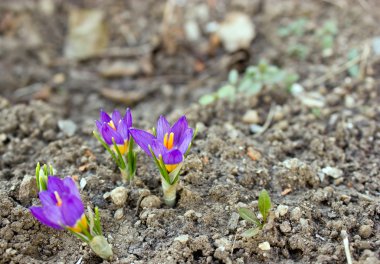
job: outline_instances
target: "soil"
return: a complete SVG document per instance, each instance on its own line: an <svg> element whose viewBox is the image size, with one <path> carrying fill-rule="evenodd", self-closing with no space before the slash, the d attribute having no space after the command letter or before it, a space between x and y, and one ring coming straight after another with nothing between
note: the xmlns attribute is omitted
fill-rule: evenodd
<svg viewBox="0 0 380 264"><path fill-rule="evenodd" d="M110 263L347 263L341 232L345 230L348 235L350 253L355 263L380 263L380 66L378 55L372 53L361 60L360 67L365 69L361 78L351 78L346 70L339 70L347 61L347 52L380 34L378 24L379 12L376 1L210 1L180 1L179 14L188 19L198 19L204 23L222 20L226 13L235 10L243 11L251 16L256 28L256 36L248 50L229 54L221 46L213 47L205 31L195 43L189 43L175 25L172 31L178 33L173 41L161 31L162 14L167 1L14 1L8 0L0 3L0 201L0 263L109 263L99 258L84 244L69 233L48 228L34 219L27 208L39 204L34 178L34 169L37 162L52 164L60 176L73 175L81 186L81 194L86 205L99 206L104 234L113 248L114 256ZM172 122L185 113L191 125L200 129L183 168L176 207L168 208L158 198L162 195L158 172L152 161L142 151L138 150L138 168L135 185L127 186L120 179L120 174L108 154L92 135L99 108L122 110L131 106L135 127L150 129L162 113ZM326 104L317 111L300 102L299 98L279 89L265 89L256 96L239 95L235 101L221 100L206 106L196 103L201 95L214 91L224 83L231 68L244 69L247 65L256 64L261 58L298 73L305 90L317 92ZM123 54L110 53L80 61L66 60L63 55L69 10L75 7L104 10L109 26L109 47L123 47ZM292 58L286 51L286 43L277 36L276 29L300 17L308 17L311 31L301 37L303 42L315 45L315 38L310 32L328 19L335 19L339 29L332 54L325 57L316 46L306 60ZM270 194L273 206L268 222L259 234L249 239L240 235L252 226L238 216L237 208L247 207L257 211L257 197L264 187ZM272 108L274 116L267 130L255 135L241 117L249 110L257 110L259 126L264 124ZM119 59L132 65L123 75L110 78L99 72L99 65L107 67ZM128 200L123 206L114 205L109 192L123 185L128 189ZM62 120L72 120L76 133L71 133L67 127ZM44 5L53 6L53 13L48 15ZM264 242L270 243L270 250L261 250ZM37 35L40 41L32 41ZM314 83L322 75L322 81Z"/></svg>

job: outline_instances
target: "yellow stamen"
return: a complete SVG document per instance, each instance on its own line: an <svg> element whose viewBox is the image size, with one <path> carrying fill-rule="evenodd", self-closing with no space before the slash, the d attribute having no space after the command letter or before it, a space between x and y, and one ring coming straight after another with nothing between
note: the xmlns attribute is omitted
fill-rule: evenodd
<svg viewBox="0 0 380 264"><path fill-rule="evenodd" d="M109 123L108 121L109 126L113 129L116 130L115 124L114 123L112 119Z"/></svg>
<svg viewBox="0 0 380 264"><path fill-rule="evenodd" d="M54 194L57 201L56 205L60 207L62 205L62 201L57 191L55 191Z"/></svg>
<svg viewBox="0 0 380 264"><path fill-rule="evenodd" d="M165 166L167 170L169 173L173 171L178 165L179 164L165 164Z"/></svg>
<svg viewBox="0 0 380 264"><path fill-rule="evenodd" d="M86 216L83 213L83 215L77 222L74 226L70 227L67 228L74 232L79 233L80 233L84 230L86 230L88 229L88 225Z"/></svg>
<svg viewBox="0 0 380 264"><path fill-rule="evenodd" d="M169 135L167 132L164 136L164 146L169 150L173 148L174 142L174 134L172 131Z"/></svg>

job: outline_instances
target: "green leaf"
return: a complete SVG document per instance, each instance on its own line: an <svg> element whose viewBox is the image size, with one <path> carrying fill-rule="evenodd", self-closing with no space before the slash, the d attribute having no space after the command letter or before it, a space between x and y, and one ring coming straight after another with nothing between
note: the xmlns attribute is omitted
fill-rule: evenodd
<svg viewBox="0 0 380 264"><path fill-rule="evenodd" d="M226 86L222 86L217 92L217 96L220 98L227 98L234 99L236 91L235 92L235 87L231 85L224 85Z"/></svg>
<svg viewBox="0 0 380 264"><path fill-rule="evenodd" d="M269 212L271 208L271 201L268 193L264 188L260 193L258 201L258 207L260 212L263 217L263 222L265 223L267 219Z"/></svg>
<svg viewBox="0 0 380 264"><path fill-rule="evenodd" d="M36 181L38 190L41 191L39 187L40 187L39 182L40 167L40 163L38 162L37 164L35 173L36 177Z"/></svg>
<svg viewBox="0 0 380 264"><path fill-rule="evenodd" d="M331 20L329 20L325 22L323 28L324 32L328 34L335 35L338 33L338 28L336 22Z"/></svg>
<svg viewBox="0 0 380 264"><path fill-rule="evenodd" d="M216 100L216 96L213 94L206 94L204 95L199 99L199 103L202 105L207 105L212 103Z"/></svg>
<svg viewBox="0 0 380 264"><path fill-rule="evenodd" d="M239 78L239 74L237 70L235 69L234 69L230 71L228 76L228 80L230 84L235 85L237 84Z"/></svg>
<svg viewBox="0 0 380 264"><path fill-rule="evenodd" d="M102 145L110 154L111 156L117 164L119 166L118 160L115 154L110 148L106 142L100 138L99 134L95 131L93 131L93 134L96 138Z"/></svg>
<svg viewBox="0 0 380 264"><path fill-rule="evenodd" d="M102 235L102 230L100 220L99 210L98 207L95 207L95 217L94 221L95 227L97 231L97 235Z"/></svg>
<svg viewBox="0 0 380 264"><path fill-rule="evenodd" d="M348 74L349 72L350 76L355 78L359 77L360 72L359 65L357 64L355 64L348 69ZM348 54L348 59L351 61L357 59L360 55L358 49L351 49Z"/></svg>
<svg viewBox="0 0 380 264"><path fill-rule="evenodd" d="M334 42L334 37L331 35L324 35L321 40L321 45L323 49L329 49L333 48Z"/></svg>
<svg viewBox="0 0 380 264"><path fill-rule="evenodd" d="M123 158L122 154L121 154L119 149L116 143L114 138L112 138L113 145L116 152L118 156L118 163L117 161L119 168L124 169L126 168L126 165Z"/></svg>
<svg viewBox="0 0 380 264"><path fill-rule="evenodd" d="M239 208L238 211L239 215L245 220L249 222L258 226L261 226L261 223L254 213L250 210L246 208Z"/></svg>
<svg viewBox="0 0 380 264"><path fill-rule="evenodd" d="M252 237L257 235L260 231L260 227L254 227L256 228L251 228L245 231L241 234L241 236L246 237Z"/></svg>
<svg viewBox="0 0 380 264"><path fill-rule="evenodd" d="M281 37L286 37L290 35L290 31L288 27L280 27L277 31L277 35Z"/></svg>

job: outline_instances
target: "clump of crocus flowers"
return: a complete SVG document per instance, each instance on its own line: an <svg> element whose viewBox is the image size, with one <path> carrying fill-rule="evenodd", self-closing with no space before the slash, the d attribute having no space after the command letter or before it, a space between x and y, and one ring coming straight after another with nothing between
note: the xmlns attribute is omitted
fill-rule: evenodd
<svg viewBox="0 0 380 264"><path fill-rule="evenodd" d="M100 112L100 119L96 121L97 131L94 131L94 135L110 154L118 166L125 180L132 181L136 172L136 154L134 150L134 141L138 144L146 154L153 158L160 172L164 202L169 206L174 207L176 200L176 191L182 166L186 155L189 150L196 131L189 127L186 117L182 116L179 120L172 125L162 116L158 119L157 126L152 133L132 127L132 112L128 109L123 117L118 110L114 110L111 116L102 110ZM88 207L86 216L84 206L78 189L73 179L69 177L62 179L56 176L53 167L45 165L41 167L38 162L36 169L36 178L41 206L32 206L30 210L34 217L43 224L56 229L67 230L88 244L96 254L105 259L111 258L113 254L111 247L102 233L98 208L93 211Z"/></svg>
<svg viewBox="0 0 380 264"><path fill-rule="evenodd" d="M136 154L133 149L134 142L130 135L130 129L132 126L132 115L130 109L128 108L123 117L118 110L114 110L111 116L102 110L100 112L100 119L96 121L97 131L93 131L94 135L109 153L119 168L124 180L131 182L133 179L136 172Z"/></svg>
<svg viewBox="0 0 380 264"><path fill-rule="evenodd" d="M102 233L98 208L95 208L95 213L88 207L88 215L86 215L83 203L81 199L79 191L73 179L70 176L63 179L48 174L54 170L51 166L49 171L45 165L44 170L40 170L40 165L38 164L36 169L37 185L39 189L39 196L42 206L33 206L30 208L32 215L43 224L53 228L61 230L63 229L68 230L83 241L89 244L93 251L98 255L104 259L109 259L113 254L110 246Z"/></svg>
<svg viewBox="0 0 380 264"><path fill-rule="evenodd" d="M172 127L165 117L161 116L158 120L156 128L152 134L146 131L133 128L130 129L130 133L136 142L144 151L148 155L153 158L160 172L164 201L167 205L173 207L176 201L176 190L179 180L179 176L186 154L190 148L194 133L193 129L189 127L186 117L182 116Z"/></svg>

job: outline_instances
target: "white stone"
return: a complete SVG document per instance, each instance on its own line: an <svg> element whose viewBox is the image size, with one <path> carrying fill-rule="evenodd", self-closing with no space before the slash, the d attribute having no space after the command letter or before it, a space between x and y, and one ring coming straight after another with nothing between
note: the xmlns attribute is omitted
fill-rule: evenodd
<svg viewBox="0 0 380 264"><path fill-rule="evenodd" d="M122 219L124 215L123 208L120 208L116 210L114 216L115 219L118 220Z"/></svg>
<svg viewBox="0 0 380 264"><path fill-rule="evenodd" d="M119 206L123 205L126 201L128 197L127 189L125 187L121 186L116 188L111 191L111 198L114 203L115 204Z"/></svg>
<svg viewBox="0 0 380 264"><path fill-rule="evenodd" d="M248 110L244 115L242 118L242 120L244 123L251 124L256 124L260 122L260 119L258 114L256 110Z"/></svg>
<svg viewBox="0 0 380 264"><path fill-rule="evenodd" d="M259 244L258 246L261 250L265 251L269 251L271 247L270 246L269 242L265 241L265 242Z"/></svg>
<svg viewBox="0 0 380 264"><path fill-rule="evenodd" d="M77 125L71 120L59 120L58 122L58 126L61 131L68 136L73 136L75 133L77 129Z"/></svg>
<svg viewBox="0 0 380 264"><path fill-rule="evenodd" d="M278 205L277 209L276 210L276 214L277 218L279 216L283 216L287 214L289 207L285 205Z"/></svg>
<svg viewBox="0 0 380 264"><path fill-rule="evenodd" d="M329 167L326 167L321 170L324 174L336 179L337 178L342 177L343 175L343 171L337 168L332 167L328 166Z"/></svg>
<svg viewBox="0 0 380 264"><path fill-rule="evenodd" d="M226 50L229 52L234 52L240 49L245 49L249 48L251 42L255 36L255 28L252 22L250 17L244 13L238 12L234 12L227 14L225 20L221 23L217 33Z"/></svg>
<svg viewBox="0 0 380 264"><path fill-rule="evenodd" d="M181 235L177 237L173 240L176 241L178 241L183 244L184 244L189 240L189 236L187 235Z"/></svg>

